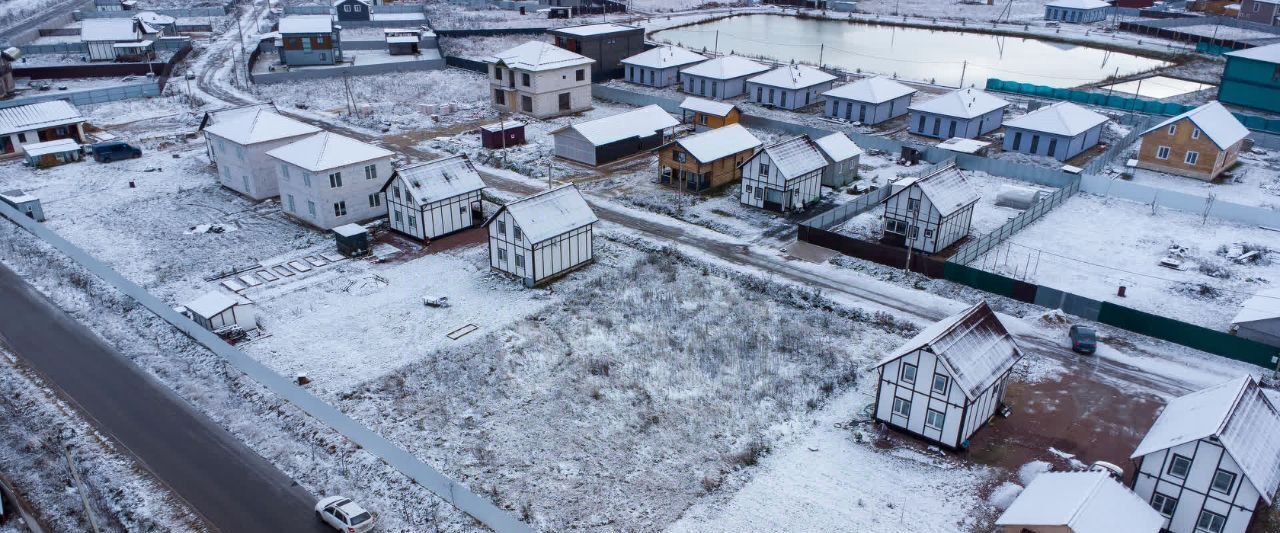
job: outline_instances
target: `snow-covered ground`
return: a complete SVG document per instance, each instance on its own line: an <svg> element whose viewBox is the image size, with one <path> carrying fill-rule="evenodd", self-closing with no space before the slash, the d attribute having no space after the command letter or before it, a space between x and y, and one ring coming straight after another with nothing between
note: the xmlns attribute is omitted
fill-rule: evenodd
<svg viewBox="0 0 1280 533"><path fill-rule="evenodd" d="M1203 196L1213 195L1216 200L1280 210L1280 151L1255 148L1251 152L1240 152L1238 164L1229 171L1229 175L1211 183L1196 179L1143 169L1122 167L1125 161L1134 157L1133 152L1120 157L1111 166L1112 172L1129 174L1133 182L1154 187Z"/></svg>

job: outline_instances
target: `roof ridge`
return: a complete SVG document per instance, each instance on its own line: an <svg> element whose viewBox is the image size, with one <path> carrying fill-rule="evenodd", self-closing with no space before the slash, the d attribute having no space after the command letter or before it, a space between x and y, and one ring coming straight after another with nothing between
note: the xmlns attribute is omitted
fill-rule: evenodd
<svg viewBox="0 0 1280 533"><path fill-rule="evenodd" d="M1101 489L1105 481L1110 479L1107 474L1100 472L1079 472L1082 474L1094 474L1094 481L1093 485L1085 495L1085 497L1080 501L1078 506L1074 509L1071 516L1064 525L1069 527L1076 519L1087 505L1089 501L1093 499Z"/></svg>

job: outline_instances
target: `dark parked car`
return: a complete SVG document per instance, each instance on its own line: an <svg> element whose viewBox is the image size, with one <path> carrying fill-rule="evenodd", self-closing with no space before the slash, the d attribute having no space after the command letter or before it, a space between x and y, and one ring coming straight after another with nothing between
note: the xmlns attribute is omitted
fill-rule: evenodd
<svg viewBox="0 0 1280 533"><path fill-rule="evenodd" d="M1097 339L1095 330L1089 327L1080 325L1071 325L1069 332L1069 336L1073 351L1083 354L1092 354L1096 351Z"/></svg>
<svg viewBox="0 0 1280 533"><path fill-rule="evenodd" d="M107 141L88 146L87 150L97 162L104 163L126 159L140 158L142 154L141 149L121 141Z"/></svg>

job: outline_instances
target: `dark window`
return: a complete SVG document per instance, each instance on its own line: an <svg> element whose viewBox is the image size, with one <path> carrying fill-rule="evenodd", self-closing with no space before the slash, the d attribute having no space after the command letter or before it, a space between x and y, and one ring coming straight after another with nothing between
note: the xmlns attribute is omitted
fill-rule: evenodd
<svg viewBox="0 0 1280 533"><path fill-rule="evenodd" d="M1039 139L1040 139L1038 135L1032 135L1030 147L1029 151L1034 154L1037 150L1039 145Z"/></svg>
<svg viewBox="0 0 1280 533"><path fill-rule="evenodd" d="M530 75L527 73L521 73L521 82L522 86L526 86L527 87L531 85Z"/></svg>
<svg viewBox="0 0 1280 533"><path fill-rule="evenodd" d="M1167 473L1172 476L1185 479L1188 475L1191 464L1191 459L1180 455L1174 454L1168 468Z"/></svg>
<svg viewBox="0 0 1280 533"><path fill-rule="evenodd" d="M521 98L521 107L522 111L527 112L532 112L533 110L532 98L530 96L522 95Z"/></svg>
<svg viewBox="0 0 1280 533"><path fill-rule="evenodd" d="M1047 155L1052 156L1056 156L1057 139L1053 137L1049 142Z"/></svg>
<svg viewBox="0 0 1280 533"><path fill-rule="evenodd" d="M1151 503L1152 507L1156 510L1163 516L1168 517L1172 517L1176 509L1178 499L1156 492L1153 495Z"/></svg>
<svg viewBox="0 0 1280 533"><path fill-rule="evenodd" d="M917 369L916 365L903 362L901 372L901 381L914 384L916 379Z"/></svg>
<svg viewBox="0 0 1280 533"><path fill-rule="evenodd" d="M575 73L575 77L576 81L584 81L585 79L585 69L578 69Z"/></svg>
<svg viewBox="0 0 1280 533"><path fill-rule="evenodd" d="M1235 474L1221 469L1218 469L1215 473L1212 481L1211 488L1216 491L1229 494L1232 490L1236 476Z"/></svg>
<svg viewBox="0 0 1280 533"><path fill-rule="evenodd" d="M505 93L500 89L494 89L494 101L496 104L505 105Z"/></svg>
<svg viewBox="0 0 1280 533"><path fill-rule="evenodd" d="M955 137L956 131L956 125L957 127L956 121L953 120L949 122L948 135L949 138Z"/></svg>
<svg viewBox="0 0 1280 533"><path fill-rule="evenodd" d="M911 401L904 399L895 397L892 409L893 414L906 417L910 417L911 407Z"/></svg>
<svg viewBox="0 0 1280 533"><path fill-rule="evenodd" d="M949 379L947 376L935 373L932 385L932 392L944 395L947 394Z"/></svg>
<svg viewBox="0 0 1280 533"><path fill-rule="evenodd" d="M1196 524L1196 532L1201 533L1221 533L1224 529L1226 521L1226 517L1222 515L1206 510L1202 510Z"/></svg>
<svg viewBox="0 0 1280 533"><path fill-rule="evenodd" d="M559 96L559 110L566 111L571 109L571 97L570 93L561 93Z"/></svg>
<svg viewBox="0 0 1280 533"><path fill-rule="evenodd" d="M919 116L917 131L920 133L924 133L925 129L925 118L924 114Z"/></svg>
<svg viewBox="0 0 1280 533"><path fill-rule="evenodd" d="M1013 149L1016 150L1020 148L1022 133L1020 132L1015 132L1012 145Z"/></svg>
<svg viewBox="0 0 1280 533"><path fill-rule="evenodd" d="M941 119L935 119L933 124L932 133L933 136L938 136L940 132Z"/></svg>

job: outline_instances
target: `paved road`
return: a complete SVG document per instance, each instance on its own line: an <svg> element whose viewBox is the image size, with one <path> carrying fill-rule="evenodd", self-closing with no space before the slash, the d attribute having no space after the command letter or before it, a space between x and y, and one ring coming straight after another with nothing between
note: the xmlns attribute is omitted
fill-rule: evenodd
<svg viewBox="0 0 1280 533"><path fill-rule="evenodd" d="M54 305L9 269L0 265L0 340L75 406L102 432L131 455L174 493L186 501L214 529L226 532L326 531L313 515L314 497L250 449Z"/></svg>

